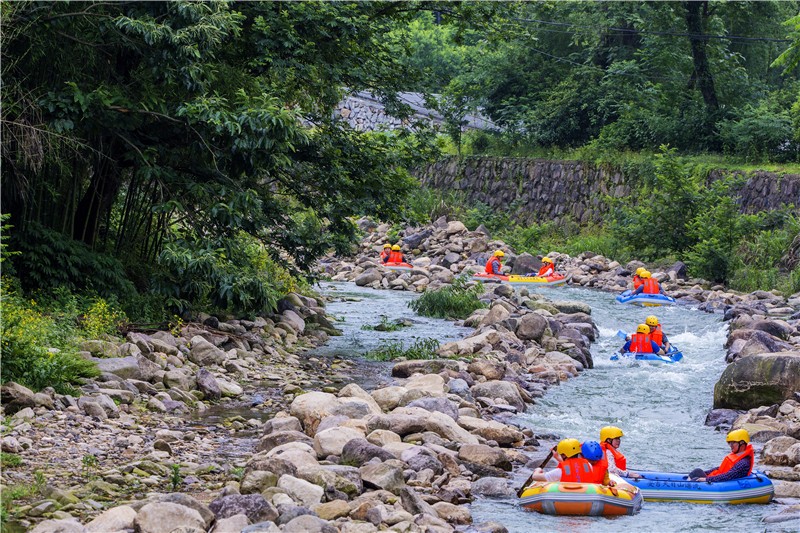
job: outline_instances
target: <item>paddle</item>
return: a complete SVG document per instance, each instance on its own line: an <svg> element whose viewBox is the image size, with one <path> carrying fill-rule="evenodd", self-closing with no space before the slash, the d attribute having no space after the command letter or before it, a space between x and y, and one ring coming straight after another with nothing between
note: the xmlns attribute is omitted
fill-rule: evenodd
<svg viewBox="0 0 800 533"><path fill-rule="evenodd" d="M528 479L523 483L516 493L517 497L521 497L522 494L527 486L532 480L534 473L532 472ZM538 468L543 468L550 460L553 456L553 451L551 448L550 452L539 466ZM535 468L534 471L535 473Z"/></svg>
<svg viewBox="0 0 800 533"><path fill-rule="evenodd" d="M627 340L627 334L621 330L619 330L616 332L616 336L623 340Z"/></svg>

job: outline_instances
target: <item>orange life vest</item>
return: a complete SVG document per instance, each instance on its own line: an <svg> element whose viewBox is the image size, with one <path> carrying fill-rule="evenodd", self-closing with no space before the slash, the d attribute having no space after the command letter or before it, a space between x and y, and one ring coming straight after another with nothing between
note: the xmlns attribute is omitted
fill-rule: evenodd
<svg viewBox="0 0 800 533"><path fill-rule="evenodd" d="M649 335L644 334L640 333L635 333L631 335L631 342L629 348L630 352L637 353L653 353L652 345L651 344Z"/></svg>
<svg viewBox="0 0 800 533"><path fill-rule="evenodd" d="M747 444L744 452L738 453L730 453L724 458L720 466L709 474L707 476L716 476L728 472L740 460L748 456L750 457L750 466L748 472L748 476L752 472L754 464L754 451L751 444Z"/></svg>
<svg viewBox="0 0 800 533"><path fill-rule="evenodd" d="M653 278L646 278L643 283L644 286L643 293L648 294L659 294L660 290L659 284L657 280Z"/></svg>
<svg viewBox="0 0 800 533"><path fill-rule="evenodd" d="M610 444L606 442L600 444L602 448L603 448L604 452L611 451L613 457L615 466L620 470L625 471L627 470L627 462L625 456ZM606 462L606 469L608 466ZM605 461L605 455L604 458Z"/></svg>
<svg viewBox="0 0 800 533"><path fill-rule="evenodd" d="M593 468L590 462L583 458L573 457L562 462L557 466L562 470L561 482L593 483L594 477Z"/></svg>
<svg viewBox="0 0 800 533"><path fill-rule="evenodd" d="M608 484L608 462L605 456L601 459L592 464L592 469L593 471L591 483L602 484Z"/></svg>
<svg viewBox="0 0 800 533"><path fill-rule="evenodd" d="M543 277L545 277L553 274L554 273L554 269L552 264L546 263L542 265L542 266L539 270L537 275Z"/></svg>
<svg viewBox="0 0 800 533"><path fill-rule="evenodd" d="M651 340L656 343L659 347L663 347L664 344L663 339L663 332L660 325L651 328L650 337Z"/></svg>
<svg viewBox="0 0 800 533"><path fill-rule="evenodd" d="M385 262L391 253L391 251L386 249L382 251L380 255L380 258L382 262Z"/></svg>
<svg viewBox="0 0 800 533"><path fill-rule="evenodd" d="M633 280L633 286L634 290L640 287L644 282L644 280L637 275L634 275Z"/></svg>
<svg viewBox="0 0 800 533"><path fill-rule="evenodd" d="M502 264L499 258L495 256L492 256L487 262L485 268L485 273L492 274L494 274L493 267L493 263L497 262L498 266L498 273L500 272L500 268Z"/></svg>
<svg viewBox="0 0 800 533"><path fill-rule="evenodd" d="M392 262L401 263L405 260L401 251L392 251L389 256L388 262Z"/></svg>

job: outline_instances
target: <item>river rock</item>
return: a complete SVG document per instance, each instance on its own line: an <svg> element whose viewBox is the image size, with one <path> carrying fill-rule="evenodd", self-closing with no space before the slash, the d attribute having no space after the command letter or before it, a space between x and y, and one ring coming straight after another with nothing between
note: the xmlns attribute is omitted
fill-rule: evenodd
<svg viewBox="0 0 800 533"><path fill-rule="evenodd" d="M776 465L785 465L792 466L800 464L800 441L788 436L780 436L769 441L765 444L762 453L762 459L765 464Z"/></svg>
<svg viewBox="0 0 800 533"><path fill-rule="evenodd" d="M304 433L293 431L279 431L262 436L256 448L257 451L268 451L274 448L287 443L304 443L313 446L314 441Z"/></svg>
<svg viewBox="0 0 800 533"><path fill-rule="evenodd" d="M314 438L313 443L314 448L319 458L324 458L330 455L338 456L342 454L342 450L347 443L354 439L363 439L365 434L349 427L334 427L317 433Z"/></svg>
<svg viewBox="0 0 800 533"><path fill-rule="evenodd" d="M27 407L36 407L33 391L24 386L14 382L9 382L0 386L0 401L2 405L4 413L8 415L13 414Z"/></svg>
<svg viewBox="0 0 800 533"><path fill-rule="evenodd" d="M340 403L339 399L332 394L321 392L309 392L298 396L294 399L290 407L290 413L301 421L305 430L308 435L313 435L322 418L333 415L333 411Z"/></svg>
<svg viewBox="0 0 800 533"><path fill-rule="evenodd" d="M457 421L459 416L457 408L451 401L443 397L425 397L414 400L406 405L409 407L418 407L426 410L427 411L435 411L446 415Z"/></svg>
<svg viewBox="0 0 800 533"><path fill-rule="evenodd" d="M123 505L106 510L86 525L87 529L90 533L105 533L111 531L119 531L129 529L133 529L135 520L137 513L131 506Z"/></svg>
<svg viewBox="0 0 800 533"><path fill-rule="evenodd" d="M540 341L548 325L548 323L546 319L537 313L528 313L523 315L519 321L515 332L518 338L522 340L532 340L538 342Z"/></svg>
<svg viewBox="0 0 800 533"><path fill-rule="evenodd" d="M278 513L274 506L270 503L260 494L250 494L248 495L231 495L222 497L212 501L209 506L210 510L214 513L217 519L224 518L228 518L240 514L246 515L250 522L255 523L266 521L274 521L278 518Z"/></svg>
<svg viewBox="0 0 800 533"><path fill-rule="evenodd" d="M205 368L201 368L196 375L196 381L197 387L204 395L206 399L213 400L217 400L221 398L222 394L219 384L214 376Z"/></svg>
<svg viewBox="0 0 800 533"><path fill-rule="evenodd" d="M201 531L205 531L205 523L201 516L196 510L175 503L159 502L157 503L149 503L140 509L135 518L134 525L137 533L161 533L165 531L172 531L177 528L182 527L190 527L195 528Z"/></svg>
<svg viewBox="0 0 800 533"><path fill-rule="evenodd" d="M480 418L463 415L459 417L459 424L463 427L471 432L480 436L487 440L494 441L502 445L512 445L516 443L524 441L525 437L521 431L513 427L506 425L494 420L484 420Z"/></svg>
<svg viewBox="0 0 800 533"><path fill-rule="evenodd" d="M204 366L214 364L221 364L226 358L225 353L220 349L200 335L196 335L191 340L191 348L188 356L189 360L200 366Z"/></svg>
<svg viewBox="0 0 800 533"><path fill-rule="evenodd" d="M74 519L62 519L60 520L46 520L38 524L28 532L30 533L85 533L89 532L86 528Z"/></svg>
<svg viewBox="0 0 800 533"><path fill-rule="evenodd" d="M226 518L217 520L212 533L239 533L248 526L250 522L247 516L243 514L239 514Z"/></svg>
<svg viewBox="0 0 800 533"><path fill-rule="evenodd" d="M365 486L380 489L386 490L390 492L397 493L401 488L405 486L402 470L395 466L385 463L368 463L358 469L360 473Z"/></svg>
<svg viewBox="0 0 800 533"><path fill-rule="evenodd" d="M511 464L504 452L497 448L481 444L464 444L459 448L458 455L459 459L474 463L496 467L507 471L511 471Z"/></svg>
<svg viewBox="0 0 800 533"><path fill-rule="evenodd" d="M373 444L362 438L356 438L347 442L342 449L340 459L342 464L357 466L359 467L375 457L379 458L382 461L393 459L394 455L380 447Z"/></svg>
<svg viewBox="0 0 800 533"><path fill-rule="evenodd" d="M572 301L551 301L551 305L561 312L567 314L580 313L584 313L587 315L591 315L591 308L589 305L582 302Z"/></svg>
<svg viewBox="0 0 800 533"><path fill-rule="evenodd" d="M518 411L523 412L525 409L525 404L516 385L506 381L488 381L484 383L479 383L470 388L471 395L476 398L484 397L492 399L499 398L504 400L510 405L514 406Z"/></svg>
<svg viewBox="0 0 800 533"><path fill-rule="evenodd" d="M482 496L489 497L506 498L515 496L514 490L510 488L506 479L495 477L484 477L475 481L472 485L471 490L472 494Z"/></svg>
<svg viewBox="0 0 800 533"><path fill-rule="evenodd" d="M458 361L443 359L433 359L429 360L412 360L396 363L392 369L392 377L408 378L415 374L436 374L444 370L452 370L457 372L460 369Z"/></svg>
<svg viewBox="0 0 800 533"><path fill-rule="evenodd" d="M795 391L800 390L800 351L756 354L741 358L729 365L725 370L714 388L714 408L748 409L759 406L780 403L793 397Z"/></svg>
<svg viewBox="0 0 800 533"><path fill-rule="evenodd" d="M278 482L278 487L284 491L296 501L307 507L320 503L324 493L324 489L319 486L302 479L297 478L289 475L283 475Z"/></svg>

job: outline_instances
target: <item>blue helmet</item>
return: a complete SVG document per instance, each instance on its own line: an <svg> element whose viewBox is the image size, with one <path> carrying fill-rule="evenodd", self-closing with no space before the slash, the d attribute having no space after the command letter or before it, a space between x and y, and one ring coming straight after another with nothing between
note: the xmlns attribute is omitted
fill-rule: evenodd
<svg viewBox="0 0 800 533"><path fill-rule="evenodd" d="M584 458L588 460L595 461L602 459L603 455L603 451L601 445L596 441L587 441L582 444L581 448L581 452Z"/></svg>

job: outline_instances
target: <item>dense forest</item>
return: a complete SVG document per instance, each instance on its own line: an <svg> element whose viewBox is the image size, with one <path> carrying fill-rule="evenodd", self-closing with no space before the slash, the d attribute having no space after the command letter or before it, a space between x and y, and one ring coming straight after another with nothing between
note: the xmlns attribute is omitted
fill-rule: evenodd
<svg viewBox="0 0 800 533"><path fill-rule="evenodd" d="M15 341L24 352L26 331L11 339L9 323L35 323L34 317L79 317L78 325L106 331L122 316L139 324L165 323L174 315L203 309L244 315L270 310L284 293L301 286L315 260L329 250L346 251L357 236L355 217L366 215L389 221L422 221L432 213L409 170L462 143L461 117L478 109L498 124L498 132L468 138L471 149L510 155L543 147L657 151L664 144L682 154L716 153L758 162L800 161L800 4L791 2L69 2L2 2L2 179L4 358ZM362 90L378 95L394 115L405 118L411 111L396 97L399 91L420 91L448 120L444 132L419 123L407 131L357 132L333 118L332 108L349 92ZM780 248L798 219L786 216L740 224L741 232L781 231ZM666 161L650 185L683 174ZM633 212L623 233L645 219ZM33 313L27 306L32 296L44 307ZM682 245L665 253L698 252ZM540 248L546 241L531 227ZM718 237L695 235L696 243ZM694 203L716 199L697 196Z"/></svg>

